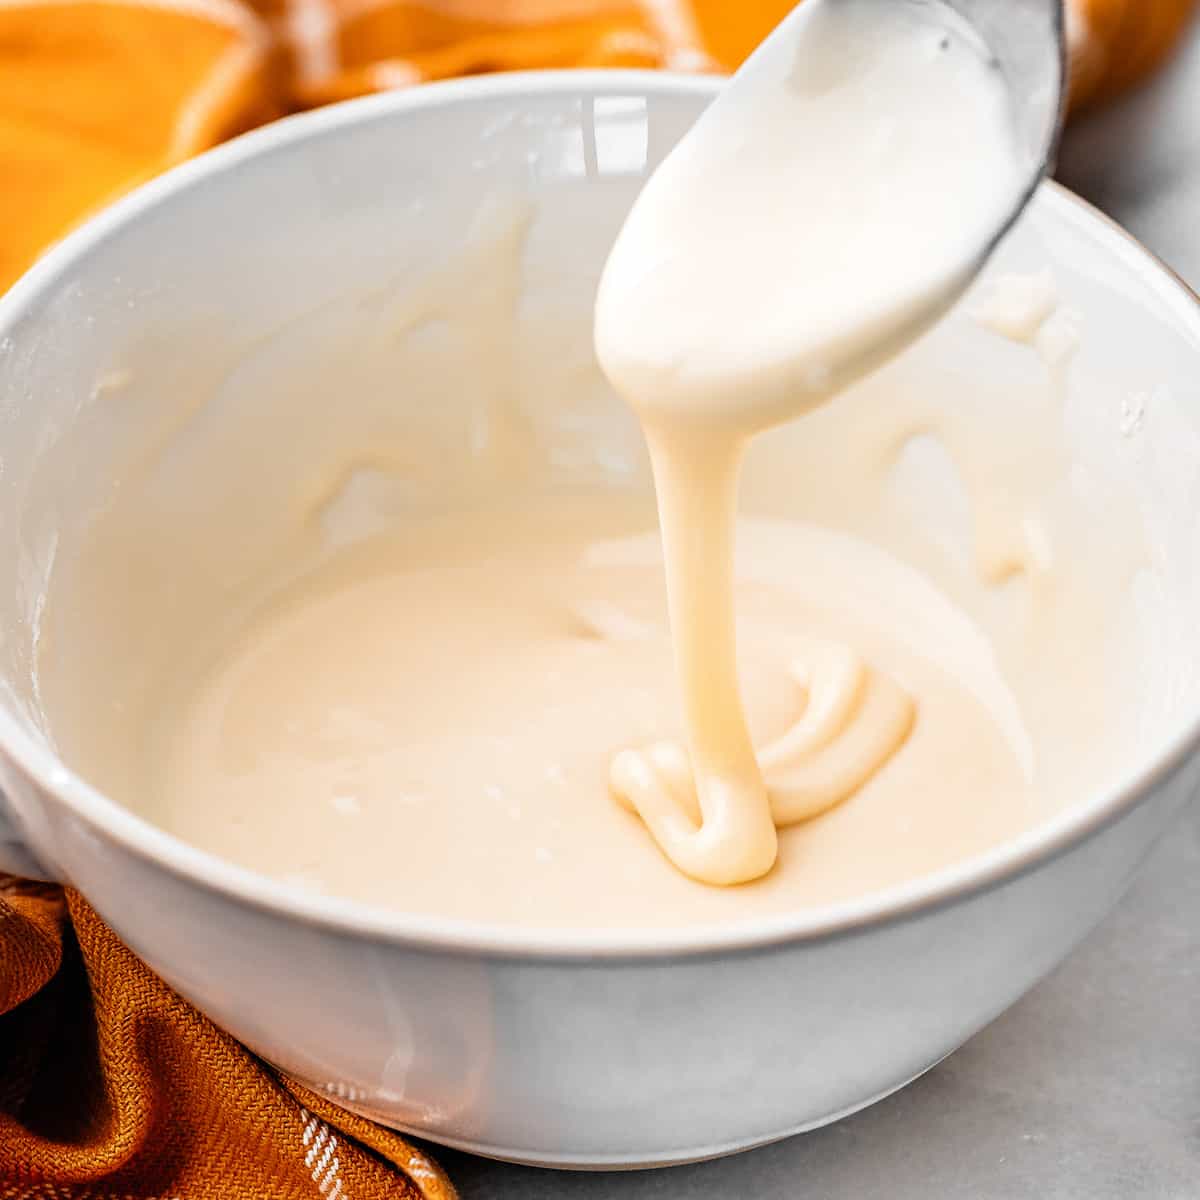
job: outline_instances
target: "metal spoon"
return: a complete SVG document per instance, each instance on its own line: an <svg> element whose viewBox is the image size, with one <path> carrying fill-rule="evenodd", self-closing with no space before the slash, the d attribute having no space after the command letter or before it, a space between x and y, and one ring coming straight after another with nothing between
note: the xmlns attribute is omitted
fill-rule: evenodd
<svg viewBox="0 0 1200 1200"><path fill-rule="evenodd" d="M646 184L615 243L598 288L595 347L610 380L643 409L648 404L711 421L724 416L757 430L791 418L824 401L898 353L942 317L967 289L1025 208L1052 163L1063 117L1065 44L1062 0L803 0L745 62ZM917 93L887 91L903 77L905 89L922 87L920 41L895 48L902 73L887 82L892 38L928 29L931 74L941 51L956 45L987 65L1003 112L1005 147L987 142L973 164L965 126L945 125L956 138L940 157L943 109L911 105L901 117L925 136L890 158L895 101ZM961 158L969 210L960 215L946 203L958 162ZM943 106L956 103L944 66L927 93ZM849 210L842 197L863 199L854 218L828 220ZM989 116L978 124L981 138L1000 137ZM822 140L819 128L837 129L839 141ZM988 170L996 179L981 192L978 185ZM978 97L962 95L968 114Z"/></svg>
<svg viewBox="0 0 1200 1200"><path fill-rule="evenodd" d="M929 8L950 10L972 27L990 52L1006 83L1014 114L1014 126L1018 135L1018 147L1027 169L1026 183L989 246L989 253L1016 222L1043 179L1052 172L1065 114L1066 101L1067 55L1063 0L902 0ZM878 0L890 4L896 0Z"/></svg>

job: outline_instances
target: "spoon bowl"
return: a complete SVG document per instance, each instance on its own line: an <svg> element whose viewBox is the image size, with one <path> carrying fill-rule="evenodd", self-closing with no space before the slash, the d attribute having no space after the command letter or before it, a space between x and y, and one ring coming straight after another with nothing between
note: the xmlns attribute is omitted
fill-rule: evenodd
<svg viewBox="0 0 1200 1200"><path fill-rule="evenodd" d="M806 0L788 16L722 87L716 100L647 181L613 247L596 296L596 351L607 377L646 421L728 423L744 432L781 423L826 400L895 355L943 316L968 287L1022 211L1050 165L1062 120L1064 57L1061 7L1051 0L1021 0L1013 6L972 0Z"/></svg>

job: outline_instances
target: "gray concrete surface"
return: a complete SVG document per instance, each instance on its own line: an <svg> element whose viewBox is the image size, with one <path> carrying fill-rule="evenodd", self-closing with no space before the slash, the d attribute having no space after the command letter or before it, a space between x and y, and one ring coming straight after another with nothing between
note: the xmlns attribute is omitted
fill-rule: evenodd
<svg viewBox="0 0 1200 1200"><path fill-rule="evenodd" d="M625 1175L576 1175L501 1166L459 1154L438 1152L466 1200L923 1200L1200 1200L1200 802L1163 842L1123 904L1065 965L1004 1016L909 1089L840 1124L763 1149L710 1164ZM1200 289L1200 31L1199 27L1164 77L1128 100L1081 122L1070 131L1062 152L1060 177L1116 218Z"/></svg>

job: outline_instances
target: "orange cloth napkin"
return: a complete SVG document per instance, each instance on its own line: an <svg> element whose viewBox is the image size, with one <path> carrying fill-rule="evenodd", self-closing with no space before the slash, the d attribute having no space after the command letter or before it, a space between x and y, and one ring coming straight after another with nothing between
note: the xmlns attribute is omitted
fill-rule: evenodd
<svg viewBox="0 0 1200 1200"><path fill-rule="evenodd" d="M794 0L0 0L0 293L50 244L108 199L170 165L281 113L346 97L453 75L519 68L582 66L631 66L720 71L733 69L793 5ZM1198 0L1066 0L1070 22L1075 101L1086 105L1135 82L1159 63L1175 41Z"/></svg>
<svg viewBox="0 0 1200 1200"><path fill-rule="evenodd" d="M280 1075L186 1004L126 949L76 892L0 879L0 1197L8 1200L301 1200L454 1200L455 1192L436 1165L405 1139L340 1109Z"/></svg>

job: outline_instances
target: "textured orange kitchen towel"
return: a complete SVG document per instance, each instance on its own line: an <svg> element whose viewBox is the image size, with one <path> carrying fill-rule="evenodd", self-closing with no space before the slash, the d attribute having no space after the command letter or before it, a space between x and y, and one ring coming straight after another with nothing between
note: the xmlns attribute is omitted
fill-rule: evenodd
<svg viewBox="0 0 1200 1200"><path fill-rule="evenodd" d="M520 68L626 66L731 71L793 5L794 0L0 0L0 292L7 288L47 245L110 198L166 167L283 112L369 92L453 75ZM1075 102L1092 103L1138 80L1162 60L1200 0L1066 0L1070 23Z"/></svg>
<svg viewBox="0 0 1200 1200"><path fill-rule="evenodd" d="M0 1199L5 1200L390 1200L453 1200L455 1193L437 1166L405 1139L344 1111L282 1076L188 1006L126 949L78 894L51 886L0 882Z"/></svg>

